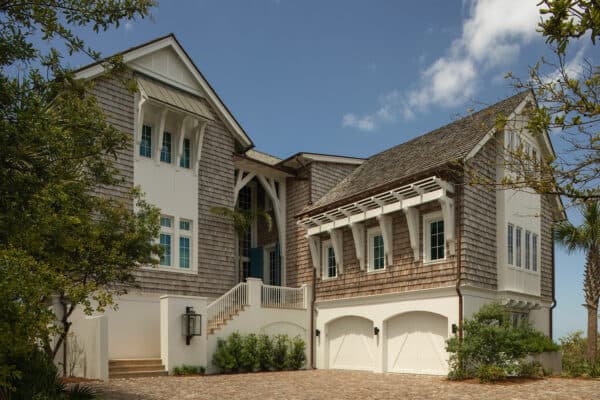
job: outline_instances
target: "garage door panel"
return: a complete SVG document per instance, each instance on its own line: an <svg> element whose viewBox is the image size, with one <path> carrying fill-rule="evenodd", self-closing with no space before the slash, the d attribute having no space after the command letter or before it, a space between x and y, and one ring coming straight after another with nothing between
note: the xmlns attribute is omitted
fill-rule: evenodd
<svg viewBox="0 0 600 400"><path fill-rule="evenodd" d="M423 312L414 312L396 316L387 322L387 368L388 372L435 374L447 374L447 354L445 350L445 342L447 335L447 319L439 315Z"/></svg>
<svg viewBox="0 0 600 400"><path fill-rule="evenodd" d="M373 326L372 322L366 319L358 317L344 317L329 323L328 328L329 358L329 368L338 369L365 370L373 370L374 362L373 335Z"/></svg>

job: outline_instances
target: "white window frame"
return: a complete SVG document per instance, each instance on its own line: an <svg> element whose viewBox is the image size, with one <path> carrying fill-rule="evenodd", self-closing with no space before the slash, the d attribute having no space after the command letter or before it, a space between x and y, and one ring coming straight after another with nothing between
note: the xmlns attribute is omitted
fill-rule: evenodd
<svg viewBox="0 0 600 400"><path fill-rule="evenodd" d="M432 264L444 262L447 260L447 256L448 250L446 247L446 242L445 227L446 221L444 221L442 211L436 211L423 215L422 219L423 229L423 236L422 240L423 244L423 264ZM433 222L440 221L441 219L444 223L444 257L439 259L431 260L431 240L430 236L431 232L431 228L430 224Z"/></svg>
<svg viewBox="0 0 600 400"><path fill-rule="evenodd" d="M376 226L377 227L372 227L367 230L367 251L368 255L367 260L368 260L367 265L367 272L372 273L376 273L384 271L387 269L387 264L384 253L384 264L382 268L376 269L374 267L374 236L382 236L383 239L383 234L380 227Z"/></svg>
<svg viewBox="0 0 600 400"><path fill-rule="evenodd" d="M194 250L194 242L193 238L194 228L194 224L193 220L185 218L178 218L177 221L178 236L177 245L177 267L182 270L189 271L194 270L194 256L193 258ZM189 268L181 267L180 241L181 237L189 239ZM189 222L189 230L182 230L180 226L182 221Z"/></svg>
<svg viewBox="0 0 600 400"><path fill-rule="evenodd" d="M507 264L514 267L515 261L515 245L514 247L515 239L515 227L513 223L508 223L507 226L506 238L507 240L507 248L506 246L507 252L506 254L507 258ZM509 234L510 231L510 236Z"/></svg>
<svg viewBox="0 0 600 400"><path fill-rule="evenodd" d="M523 268L523 243L524 239L523 234L523 228L519 226L515 226L515 253L514 251L515 257L515 267L519 268Z"/></svg>
<svg viewBox="0 0 600 400"><path fill-rule="evenodd" d="M162 264L159 257L159 266L165 268L171 269L174 265L177 265L176 261L175 248L174 238L176 237L175 232L174 226L176 222L176 220L173 216L160 214L160 219L167 218L171 221L171 226L167 227L160 225L159 240L159 246L160 244L160 235L169 235L171 239L170 242L170 264ZM178 241L177 246L178 248Z"/></svg>
<svg viewBox="0 0 600 400"><path fill-rule="evenodd" d="M329 276L328 252L330 248L333 251L335 256L335 252L333 249L333 245L330 239L321 242L321 259L322 275L322 279L325 280L334 279L338 277L338 269L336 265L336 274L333 276ZM336 263L337 265L337 257L336 259Z"/></svg>

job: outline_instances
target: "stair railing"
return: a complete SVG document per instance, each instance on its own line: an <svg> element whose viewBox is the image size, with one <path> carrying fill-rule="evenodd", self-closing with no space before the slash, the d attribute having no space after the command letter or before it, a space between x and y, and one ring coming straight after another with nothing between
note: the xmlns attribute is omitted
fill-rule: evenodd
<svg viewBox="0 0 600 400"><path fill-rule="evenodd" d="M207 306L207 324L209 330L217 328L228 320L230 319L244 307L248 305L248 286L246 282L240 282L220 297Z"/></svg>

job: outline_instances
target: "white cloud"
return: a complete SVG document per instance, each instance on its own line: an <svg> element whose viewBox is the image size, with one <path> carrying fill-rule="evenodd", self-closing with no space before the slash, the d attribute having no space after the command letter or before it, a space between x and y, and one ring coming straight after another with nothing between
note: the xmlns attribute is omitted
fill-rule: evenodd
<svg viewBox="0 0 600 400"><path fill-rule="evenodd" d="M395 121L398 115L408 119L430 106L451 107L461 104L477 93L481 73L514 62L520 54L521 46L531 41L540 34L535 31L540 17L536 4L538 0L469 0L463 3L468 9L468 16L463 22L461 36L452 42L445 55L440 57L422 70L420 80L416 88L402 95L395 90L379 98L379 107L376 111L359 116L353 113L345 114L342 125L372 132L382 123Z"/></svg>

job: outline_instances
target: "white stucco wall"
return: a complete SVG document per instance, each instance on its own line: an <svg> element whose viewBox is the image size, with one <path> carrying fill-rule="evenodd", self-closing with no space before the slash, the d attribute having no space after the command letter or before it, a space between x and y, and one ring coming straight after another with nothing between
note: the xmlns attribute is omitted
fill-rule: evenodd
<svg viewBox="0 0 600 400"><path fill-rule="evenodd" d="M349 316L358 317L371 321L373 328L380 328L379 335L371 337L372 343L366 343L366 347L371 347L374 357L372 370L376 372L386 372L388 367L387 352L386 345L387 341L386 322L398 315L414 312L432 313L447 319L447 333L446 338L452 336L452 325L458 322L458 298L454 288L444 288L440 289L426 290L404 293L320 302L316 304L316 329L320 330L320 335L315 341L316 368L330 368L329 361L328 324L341 318ZM361 360L352 360L357 363Z"/></svg>

